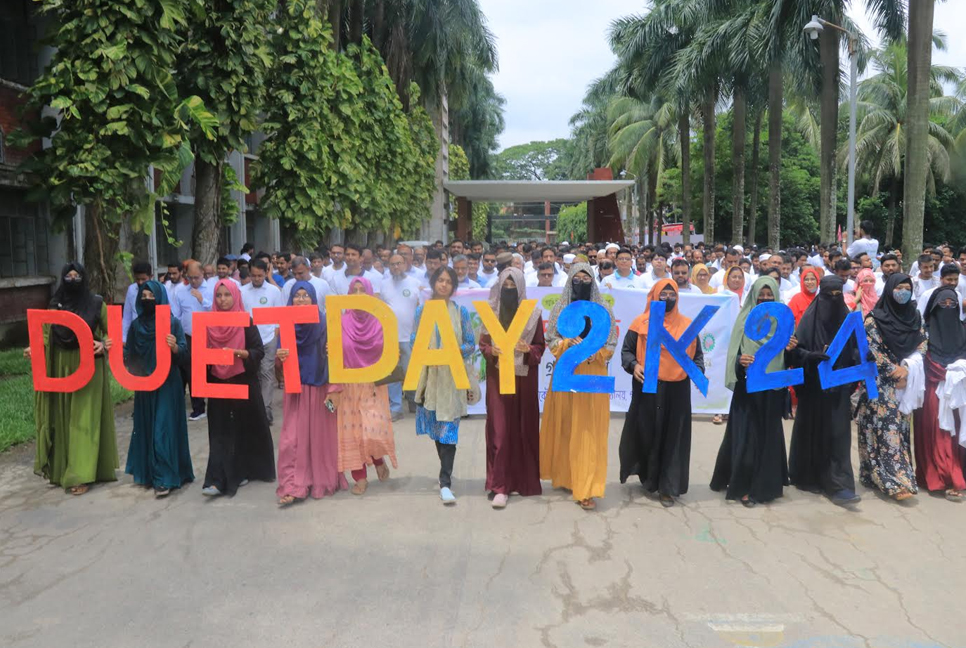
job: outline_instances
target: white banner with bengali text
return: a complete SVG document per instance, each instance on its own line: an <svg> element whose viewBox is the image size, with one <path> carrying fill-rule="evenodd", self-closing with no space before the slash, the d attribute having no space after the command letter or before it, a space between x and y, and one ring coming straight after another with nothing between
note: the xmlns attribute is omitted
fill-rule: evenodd
<svg viewBox="0 0 966 648"><path fill-rule="evenodd" d="M705 305L715 305L721 307L698 335L704 354L709 387L707 398L692 386L692 412L704 414L728 413L732 394L724 385L727 351L733 324L737 317L739 309L736 296L686 294L681 294L680 307L683 313L693 320ZM638 290L617 288L613 289L604 288L601 292L613 311L618 329L618 342L616 351L609 364L609 374L615 378L615 391L610 396L610 408L612 412L625 412L630 408L632 379L621 367L620 350L627 328L644 309L648 293ZM546 327L551 310L559 297L562 288L542 288L528 287L526 297L538 300ZM458 291L453 300L469 309L478 341L480 324L473 302L488 299L489 289ZM547 349L539 369L539 394L541 411L549 388L554 362L554 356ZM484 397L481 402L469 408L469 414L485 414L485 364L478 348L471 361L478 369Z"/></svg>

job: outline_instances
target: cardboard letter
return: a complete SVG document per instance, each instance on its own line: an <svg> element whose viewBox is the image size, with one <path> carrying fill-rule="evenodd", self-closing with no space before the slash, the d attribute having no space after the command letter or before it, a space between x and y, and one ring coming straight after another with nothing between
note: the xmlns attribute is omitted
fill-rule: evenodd
<svg viewBox="0 0 966 648"><path fill-rule="evenodd" d="M642 391L646 393L656 393L658 385L658 373L661 354L659 349L663 345L684 370L702 394L707 397L709 380L697 367L687 352L688 347L715 313L719 310L720 306L705 306L677 341L676 341L664 327L664 318L666 310L666 302L656 300L649 303L650 315L647 344L645 354L645 370Z"/></svg>
<svg viewBox="0 0 966 648"><path fill-rule="evenodd" d="M77 315L68 311L33 309L27 309L29 343L31 351L31 362L34 390L40 392L57 392L61 393L74 392L85 386L92 379L95 370L93 348L94 341L92 332L85 321ZM77 337L80 354L80 361L77 369L71 375L62 377L49 377L46 372L46 349L44 343L43 324L61 325L71 329Z"/></svg>
<svg viewBox="0 0 966 648"><path fill-rule="evenodd" d="M487 301L481 300L473 302L479 316L490 335L493 344L501 350L501 354L498 358L499 374L499 388L501 394L515 394L514 348L519 341L524 329L536 307L537 301L533 299L528 299L521 302L508 330L504 330L498 318Z"/></svg>
<svg viewBox="0 0 966 648"><path fill-rule="evenodd" d="M124 364L124 345L120 343L122 339L122 307L117 305L107 305L108 320L107 325L109 338L117 341L107 353L112 372L121 386L132 391L154 391L161 387L169 375L172 362L172 354L165 339L170 333L170 305L156 305L156 320L155 343L157 361L155 371L150 376L136 376L130 373Z"/></svg>
<svg viewBox="0 0 966 648"><path fill-rule="evenodd" d="M193 330L191 356L191 395L200 398L248 399L248 386L243 384L212 384L207 381L207 365L232 365L235 359L231 350L208 348L208 327L217 326L234 326L244 328L250 324L249 313L234 311L221 311L203 312L199 311L192 314L192 324Z"/></svg>
<svg viewBox="0 0 966 648"><path fill-rule="evenodd" d="M581 393L614 393L615 378L611 376L589 375L585 374L575 375L575 369L580 363L592 357L605 345L609 337L611 320L610 314L604 306L590 301L576 301L570 303L560 314L557 321L557 331L563 338L576 338L583 332L588 318L592 324L586 338L578 344L567 349L556 362L552 377L551 390Z"/></svg>
<svg viewBox="0 0 966 648"><path fill-rule="evenodd" d="M353 295L331 295L326 297L325 306L329 345L329 378L331 383L345 384L374 383L390 375L399 362L398 327L397 319L388 304L373 296L362 294ZM342 334L342 310L360 310L369 313L378 320L383 330L383 345L382 354L377 362L367 367L357 368L345 368Z"/></svg>
<svg viewBox="0 0 966 648"><path fill-rule="evenodd" d="M285 385L285 393L301 393L301 388L295 328L295 324L310 324L319 322L319 309L313 305L293 306L256 308L252 309L253 324L260 325L279 324L279 349L287 349L291 352L287 361L282 363Z"/></svg>
<svg viewBox="0 0 966 648"><path fill-rule="evenodd" d="M745 322L744 333L749 339L756 341L766 337L771 331L773 319L775 330L771 337L758 351L753 362L746 370L746 386L748 393L777 389L794 385L804 383L804 372L802 368L792 369L767 373L767 366L778 354L783 353L794 331L794 315L788 306L779 302L768 302L757 305L751 312Z"/></svg>
<svg viewBox="0 0 966 648"><path fill-rule="evenodd" d="M819 380L823 390L864 380L869 399L874 400L878 398L878 393L876 381L877 369L875 362L870 360L865 360L868 354L868 345L861 311L848 314L825 353L829 356L829 360L823 361L818 365ZM845 349L846 344L854 332L856 340L859 358L862 359L859 364L841 369L834 369L835 362Z"/></svg>
<svg viewBox="0 0 966 648"><path fill-rule="evenodd" d="M424 305L403 387L407 391L412 391L417 388L421 371L424 366L449 366L457 389L469 389L470 385L460 347L450 320L445 301L432 299ZM438 331L440 339L440 349L429 349L429 347L434 331Z"/></svg>

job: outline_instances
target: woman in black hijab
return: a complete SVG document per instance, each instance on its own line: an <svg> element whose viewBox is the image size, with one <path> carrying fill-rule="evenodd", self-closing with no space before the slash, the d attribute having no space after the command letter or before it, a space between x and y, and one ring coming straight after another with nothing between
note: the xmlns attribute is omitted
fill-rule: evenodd
<svg viewBox="0 0 966 648"><path fill-rule="evenodd" d="M926 339L918 309L912 300L913 288L911 277L901 273L894 273L888 277L881 296L876 305L866 318L864 324L870 352L876 362L878 398L870 400L864 382L860 382L857 414L858 442L860 465L860 482L867 487L874 487L898 501L906 500L918 492L912 461L910 418L900 412L897 389L905 388L908 370L900 364L912 356L924 354L926 350Z"/></svg>
<svg viewBox="0 0 966 648"><path fill-rule="evenodd" d="M966 488L966 453L960 444L955 430L942 429L939 420L938 384L946 380L947 367L966 358L966 328L960 318L960 296L953 287L941 286L933 291L927 303L924 318L928 341L924 362L926 382L923 406L914 413L916 475L918 484L932 492L945 491L945 496L949 501L962 502L965 498L963 492Z"/></svg>
<svg viewBox="0 0 966 648"><path fill-rule="evenodd" d="M785 356L792 364L804 368L805 382L795 387L799 402L791 439L789 458L789 474L791 483L802 490L825 494L837 505L845 506L861 500L855 492L854 476L851 463L851 431L850 398L854 383L823 390L819 381L818 364L829 358L825 353L849 312L843 297L843 281L835 275L827 275L821 279L818 294L805 311L796 331L798 346ZM834 364L836 369L854 365L857 353L854 341L850 341Z"/></svg>
<svg viewBox="0 0 966 648"><path fill-rule="evenodd" d="M59 285L50 303L50 309L68 311L80 317L93 333L95 370L92 379L78 391L67 393L35 392L35 416L37 442L34 471L77 496L86 493L91 483L116 480L118 461L113 410L105 352L112 344L106 336L106 308L102 298L90 291L87 272L79 262L66 264L61 272ZM58 325L44 325L44 342L47 376L64 377L75 372L80 363L80 351L77 336L71 329ZM28 347L23 354L29 358L33 350Z"/></svg>

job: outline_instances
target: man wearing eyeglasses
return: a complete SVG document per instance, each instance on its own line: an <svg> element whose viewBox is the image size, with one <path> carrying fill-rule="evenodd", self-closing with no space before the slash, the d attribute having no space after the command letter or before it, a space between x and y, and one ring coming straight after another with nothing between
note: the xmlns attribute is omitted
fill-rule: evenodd
<svg viewBox="0 0 966 648"><path fill-rule="evenodd" d="M641 285L639 277L634 272L632 267L633 261L633 255L630 249L625 247L619 249L616 256L616 271L613 270L614 264L610 260L606 260L599 265L601 280L601 285L613 288L627 288L640 289ZM612 268L611 272L606 272L605 267L609 266Z"/></svg>

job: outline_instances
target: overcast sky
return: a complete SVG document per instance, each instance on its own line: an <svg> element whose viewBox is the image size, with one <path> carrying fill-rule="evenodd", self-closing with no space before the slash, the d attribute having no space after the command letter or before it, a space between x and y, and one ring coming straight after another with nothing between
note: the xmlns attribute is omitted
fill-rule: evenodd
<svg viewBox="0 0 966 648"><path fill-rule="evenodd" d="M587 84L604 73L613 65L614 58L607 45L607 33L610 22L617 17L645 10L646 3L626 0L479 0L498 42L501 69L494 77L495 88L507 99L505 110L506 128L500 139L501 147L569 136L569 117L579 109ZM935 26L947 33L948 51L934 53L934 62L966 68L966 39L959 30L966 24L966 0L950 0L936 5ZM871 28L862 11L855 17L870 34ZM854 0L855 7L863 7L863 0Z"/></svg>

